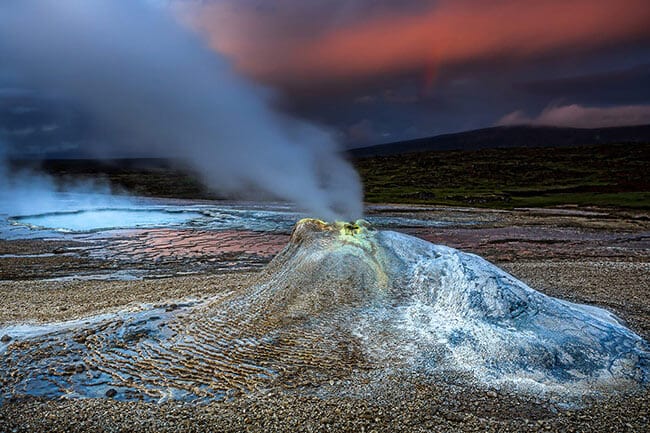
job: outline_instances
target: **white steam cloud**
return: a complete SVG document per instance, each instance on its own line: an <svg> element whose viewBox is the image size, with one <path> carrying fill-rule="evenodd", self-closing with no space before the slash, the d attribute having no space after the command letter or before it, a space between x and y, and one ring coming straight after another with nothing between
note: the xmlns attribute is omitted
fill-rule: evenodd
<svg viewBox="0 0 650 433"><path fill-rule="evenodd" d="M300 208L324 219L361 217L362 211L362 192L358 176L350 164L341 157L337 144L327 131L308 123L287 117L273 110L269 93L255 87L236 74L225 59L208 48L198 36L181 26L163 9L143 0L3 0L0 4L0 69L10 69L25 80L25 85L42 92L57 92L73 100L89 113L117 147L145 149L156 155L185 159L198 171L207 185L218 191L242 195L260 193L295 202Z"/></svg>
<svg viewBox="0 0 650 433"><path fill-rule="evenodd" d="M5 216L25 215L38 213L70 210L70 206L79 209L129 207L132 203L132 199L126 195L116 195L108 184L99 179L92 181L85 179L81 180L67 181L64 185L58 184L49 176L36 173L28 169L21 169L11 168L4 162L8 157L4 154L6 145L0 138L0 215Z"/></svg>

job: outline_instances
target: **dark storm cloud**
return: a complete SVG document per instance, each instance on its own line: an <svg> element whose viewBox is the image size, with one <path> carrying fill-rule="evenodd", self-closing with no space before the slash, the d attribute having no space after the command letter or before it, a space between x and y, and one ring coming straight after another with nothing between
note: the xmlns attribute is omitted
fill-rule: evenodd
<svg viewBox="0 0 650 433"><path fill-rule="evenodd" d="M650 64L641 64L627 69L587 74L583 75L532 81L521 86L523 90L535 95L541 95L552 98L561 99L566 99L580 103L595 104L601 104L605 102L609 104L624 104L647 103L650 99Z"/></svg>
<svg viewBox="0 0 650 433"><path fill-rule="evenodd" d="M0 88L0 136L6 143L5 156L12 158L27 158L47 156L52 157L78 156L87 155L91 143L96 147L90 128L90 121L77 109L70 103L57 98L49 98L24 89L14 88Z"/></svg>

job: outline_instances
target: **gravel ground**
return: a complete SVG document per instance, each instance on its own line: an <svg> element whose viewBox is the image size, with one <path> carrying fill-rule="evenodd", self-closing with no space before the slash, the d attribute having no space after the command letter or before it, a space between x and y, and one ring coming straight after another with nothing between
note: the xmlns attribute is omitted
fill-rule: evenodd
<svg viewBox="0 0 650 433"><path fill-rule="evenodd" d="M216 275L179 277L133 281L107 281L103 280L83 281L44 281L40 280L18 281L0 281L0 293L3 301L0 305L0 324L24 322L45 322L70 320L97 314L116 311L126 308L131 304L168 302L185 298L202 298L226 290L233 290L250 286L257 274L250 272L232 272Z"/></svg>
<svg viewBox="0 0 650 433"><path fill-rule="evenodd" d="M358 397L337 397L325 399L318 397L312 390L304 389L298 394L271 389L264 394L251 394L231 401L198 406L178 403L150 404L134 402L125 403L104 399L50 401L32 400L8 403L0 411L0 430L15 432L77 432L94 431L117 432L227 432L250 431L259 432L280 431L329 432L333 431L368 432L484 431L505 432L540 431L577 432L647 431L650 420L649 393L629 396L623 400L600 400L581 410L563 410L542 402L506 394L425 382L415 378L397 378L388 378L384 385L389 392Z"/></svg>
<svg viewBox="0 0 650 433"><path fill-rule="evenodd" d="M0 432L83 432L88 431L131 432L340 431L376 432L469 431L519 432L524 431L650 431L650 389L636 394L591 401L581 408L562 408L545 401L477 387L452 378L388 377L381 383L364 384L363 372L348 377L350 393L333 397L327 390L327 384L309 384L296 389L286 389L280 384L259 392L241 395L228 401L200 405L172 402L161 404L116 401L112 399L55 400L29 399L9 401L0 407ZM256 272L231 272L218 275L202 275L139 281L0 281L0 324L28 321L38 322L66 320L121 309L130 304L160 302L191 297L201 297L249 286L256 278ZM650 310L647 300L650 295L650 267L647 250L634 246L634 253L622 256L619 249L612 261L604 254L581 256L579 247L571 260L543 259L538 257L500 261L499 251L488 257L534 288L564 299L598 305L614 311L635 331L650 341ZM573 219L552 214L532 213L528 222L540 230L561 226L584 227L604 233L647 231L646 221L639 226L626 220L617 225L615 219L606 219L596 223L583 216ZM518 225L527 222L517 216ZM525 249L535 248L526 243Z"/></svg>

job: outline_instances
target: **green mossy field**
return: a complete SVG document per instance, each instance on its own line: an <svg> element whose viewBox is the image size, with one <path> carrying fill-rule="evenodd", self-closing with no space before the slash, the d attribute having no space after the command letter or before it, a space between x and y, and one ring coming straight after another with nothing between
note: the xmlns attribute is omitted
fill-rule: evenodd
<svg viewBox="0 0 650 433"><path fill-rule="evenodd" d="M470 151L443 151L415 153L357 159L355 163L364 182L366 201L376 203L403 203L436 204L498 208L540 207L564 205L595 206L609 206L644 209L650 209L650 144L618 144L607 145L564 147L489 149Z"/></svg>

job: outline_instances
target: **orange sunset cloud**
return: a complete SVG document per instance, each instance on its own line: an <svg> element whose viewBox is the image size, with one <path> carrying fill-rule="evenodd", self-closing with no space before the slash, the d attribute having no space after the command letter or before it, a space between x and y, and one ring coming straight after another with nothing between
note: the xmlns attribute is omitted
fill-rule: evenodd
<svg viewBox="0 0 650 433"><path fill-rule="evenodd" d="M257 15L254 9L242 9L229 14L223 6L205 6L200 12L186 13L192 23L206 33L214 47L231 57L240 69L263 81L284 82L294 79L341 79L423 68L493 58L523 58L560 51L584 51L620 42L632 41L650 38L650 8L646 0L545 0L530 2L507 0L488 2L466 0L439 2L418 13L390 13L358 20L346 26L334 26L314 35L302 34L298 37L280 21L274 26L274 14Z"/></svg>

